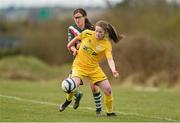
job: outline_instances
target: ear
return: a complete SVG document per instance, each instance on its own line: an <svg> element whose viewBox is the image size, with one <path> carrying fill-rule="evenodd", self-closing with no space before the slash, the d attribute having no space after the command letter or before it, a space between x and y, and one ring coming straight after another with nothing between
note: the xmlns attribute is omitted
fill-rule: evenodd
<svg viewBox="0 0 180 123"><path fill-rule="evenodd" d="M84 16L85 19L88 19L87 16Z"/></svg>

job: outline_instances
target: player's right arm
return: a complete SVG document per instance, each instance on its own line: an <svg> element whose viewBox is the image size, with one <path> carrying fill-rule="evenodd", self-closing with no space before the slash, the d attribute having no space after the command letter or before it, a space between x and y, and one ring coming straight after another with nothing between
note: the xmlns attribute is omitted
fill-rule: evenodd
<svg viewBox="0 0 180 123"><path fill-rule="evenodd" d="M71 50L72 46L74 46L76 42L78 42L79 41L77 37L74 37L67 45L68 50ZM75 47L75 49L76 49L76 48Z"/></svg>
<svg viewBox="0 0 180 123"><path fill-rule="evenodd" d="M86 37L86 33L87 31L86 30L82 32L82 33L75 37L70 41L69 42L67 45L67 47L70 51L70 48L74 45L76 44L74 43L78 43L77 42L82 40L82 39Z"/></svg>

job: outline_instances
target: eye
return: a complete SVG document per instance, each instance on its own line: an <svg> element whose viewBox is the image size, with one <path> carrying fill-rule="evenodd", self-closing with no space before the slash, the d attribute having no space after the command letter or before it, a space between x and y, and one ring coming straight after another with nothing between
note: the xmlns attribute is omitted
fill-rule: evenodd
<svg viewBox="0 0 180 123"><path fill-rule="evenodd" d="M73 18L78 19L79 19L83 17L84 16L77 16Z"/></svg>
<svg viewBox="0 0 180 123"><path fill-rule="evenodd" d="M98 33L100 33L102 32L98 30L94 30Z"/></svg>
<svg viewBox="0 0 180 123"><path fill-rule="evenodd" d="M102 31L97 31L100 33L102 33Z"/></svg>

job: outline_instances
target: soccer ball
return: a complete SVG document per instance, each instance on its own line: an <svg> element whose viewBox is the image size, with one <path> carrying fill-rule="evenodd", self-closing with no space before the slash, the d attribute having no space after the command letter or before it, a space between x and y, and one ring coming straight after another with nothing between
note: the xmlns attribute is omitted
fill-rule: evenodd
<svg viewBox="0 0 180 123"><path fill-rule="evenodd" d="M62 90L66 93L68 93L72 92L76 90L77 86L75 82L72 78L68 78L64 80L63 79L61 86Z"/></svg>

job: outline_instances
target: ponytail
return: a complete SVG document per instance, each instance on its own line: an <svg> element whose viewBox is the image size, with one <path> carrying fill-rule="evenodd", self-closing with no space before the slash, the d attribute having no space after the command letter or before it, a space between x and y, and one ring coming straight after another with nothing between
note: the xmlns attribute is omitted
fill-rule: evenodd
<svg viewBox="0 0 180 123"><path fill-rule="evenodd" d="M98 21L95 26L99 26L103 28L109 35L109 38L115 42L115 43L119 42L122 38L122 36L118 34L115 28L109 23L105 21L101 20L102 21Z"/></svg>
<svg viewBox="0 0 180 123"><path fill-rule="evenodd" d="M107 30L109 34L109 36L115 43L119 42L119 36L116 30L111 24L107 24Z"/></svg>
<svg viewBox="0 0 180 123"><path fill-rule="evenodd" d="M85 17L85 29L95 30L94 26L92 24L87 17L86 19Z"/></svg>

